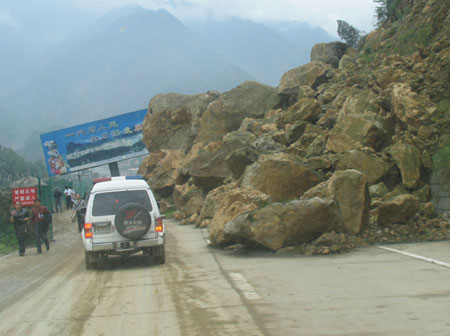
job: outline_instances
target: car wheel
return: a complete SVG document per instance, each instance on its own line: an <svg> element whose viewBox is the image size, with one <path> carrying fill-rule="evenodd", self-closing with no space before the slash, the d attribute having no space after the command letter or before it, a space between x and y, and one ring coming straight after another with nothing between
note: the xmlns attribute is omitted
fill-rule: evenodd
<svg viewBox="0 0 450 336"><path fill-rule="evenodd" d="M149 265L153 264L152 248L145 248L143 251L143 259L145 263L145 264Z"/></svg>
<svg viewBox="0 0 450 336"><path fill-rule="evenodd" d="M137 203L129 203L119 208L116 214L115 219L115 226L120 235L131 240L135 240L138 239L147 233L150 228L151 224L151 217L148 211L144 207Z"/></svg>
<svg viewBox="0 0 450 336"><path fill-rule="evenodd" d="M85 265L87 270L95 269L98 263L98 258L95 254L91 252L85 251Z"/></svg>
<svg viewBox="0 0 450 336"><path fill-rule="evenodd" d="M162 246L157 246L153 248L153 259L156 265L157 264L164 264L165 262L165 245L160 245Z"/></svg>

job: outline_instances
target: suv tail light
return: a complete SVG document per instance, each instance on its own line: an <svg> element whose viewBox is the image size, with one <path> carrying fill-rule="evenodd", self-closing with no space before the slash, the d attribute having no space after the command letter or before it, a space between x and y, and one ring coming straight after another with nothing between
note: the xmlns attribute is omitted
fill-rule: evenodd
<svg viewBox="0 0 450 336"><path fill-rule="evenodd" d="M85 223L84 226L84 235L86 239L91 238L93 237L92 226L92 224L90 223Z"/></svg>
<svg viewBox="0 0 450 336"><path fill-rule="evenodd" d="M161 217L157 217L156 219L156 223L155 230L157 232L163 232L164 228L163 226L163 222Z"/></svg>

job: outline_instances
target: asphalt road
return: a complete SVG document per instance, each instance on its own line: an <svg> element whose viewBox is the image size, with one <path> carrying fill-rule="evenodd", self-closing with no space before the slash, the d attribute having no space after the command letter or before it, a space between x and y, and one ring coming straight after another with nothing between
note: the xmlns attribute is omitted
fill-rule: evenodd
<svg viewBox="0 0 450 336"><path fill-rule="evenodd" d="M67 213L55 215L55 240L49 251L36 256L36 248L28 248L24 258L15 253L0 258L0 335L207 335L297 335L450 335L450 242L388 246L393 249L431 258L441 262L437 264L377 247L362 248L342 255L281 257L268 252L246 254L219 250L207 246L207 231L179 225L173 221L167 221L166 265L147 265L139 256L123 259L113 258L96 270L85 271L83 249L76 225L69 222Z"/></svg>

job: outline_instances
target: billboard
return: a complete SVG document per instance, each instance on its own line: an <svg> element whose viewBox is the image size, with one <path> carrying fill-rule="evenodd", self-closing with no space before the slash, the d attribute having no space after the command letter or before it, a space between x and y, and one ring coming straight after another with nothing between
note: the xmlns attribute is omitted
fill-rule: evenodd
<svg viewBox="0 0 450 336"><path fill-rule="evenodd" d="M37 188L35 187L26 187L22 188L13 188L12 191L12 200L14 205L17 200L21 202L23 206L30 206L34 205L34 200L39 197L37 197Z"/></svg>
<svg viewBox="0 0 450 336"><path fill-rule="evenodd" d="M42 134L40 136L47 168L50 176L60 175L68 173L82 170L130 158L148 154L148 151L143 142L143 121L147 111L146 109L117 116Z"/></svg>

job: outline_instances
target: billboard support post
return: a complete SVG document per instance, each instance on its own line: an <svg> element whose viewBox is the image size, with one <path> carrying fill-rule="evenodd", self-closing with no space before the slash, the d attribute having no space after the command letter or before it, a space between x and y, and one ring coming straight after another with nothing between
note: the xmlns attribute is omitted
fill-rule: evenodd
<svg viewBox="0 0 450 336"><path fill-rule="evenodd" d="M112 177L115 176L120 176L120 174L119 167L117 162L112 162L110 163L109 164L110 174Z"/></svg>

